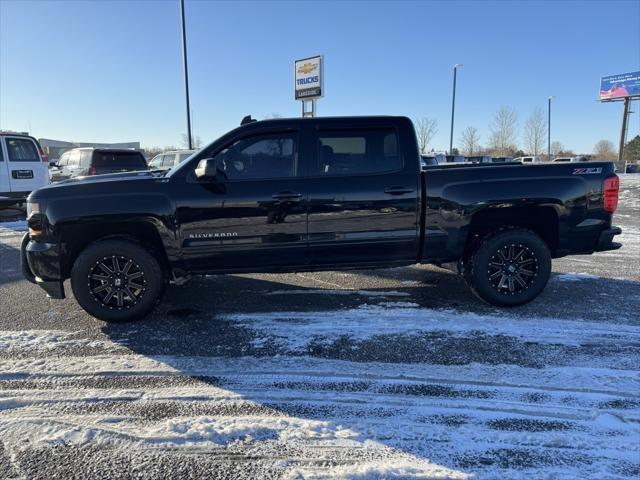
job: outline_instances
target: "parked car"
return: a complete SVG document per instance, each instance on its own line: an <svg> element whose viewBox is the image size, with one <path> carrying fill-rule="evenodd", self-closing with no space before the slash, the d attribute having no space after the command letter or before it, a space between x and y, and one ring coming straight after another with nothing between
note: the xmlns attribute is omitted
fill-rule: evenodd
<svg viewBox="0 0 640 480"><path fill-rule="evenodd" d="M543 162L542 158L539 156L524 156L522 157L517 157L513 159L514 162L529 163L539 163Z"/></svg>
<svg viewBox="0 0 640 480"><path fill-rule="evenodd" d="M414 128L409 118L388 116L275 119L251 122L234 129L168 172L154 171L81 178L37 190L30 195L27 207L29 232L21 244L24 276L44 289L52 298L65 298L63 280L70 278L74 297L91 316L112 322L143 318L160 302L168 280L180 282L192 275L250 272L283 272L377 268L425 263L445 265L453 261L473 292L484 301L501 307L528 303L542 292L551 274L551 258L620 248L612 239L622 231L611 224L617 206L619 183L611 162L592 162L593 168L578 169L562 164L462 164L422 166Z"/></svg>
<svg viewBox="0 0 640 480"><path fill-rule="evenodd" d="M435 165L439 165L436 157L431 155L421 155L421 159L423 167L424 166Z"/></svg>
<svg viewBox="0 0 640 480"><path fill-rule="evenodd" d="M193 154L197 150L178 150L174 151L168 151L161 154L156 155L149 163L149 168L159 170L167 170L177 165L186 159Z"/></svg>
<svg viewBox="0 0 640 480"><path fill-rule="evenodd" d="M467 161L465 157L461 155L446 155L446 163L463 163Z"/></svg>
<svg viewBox="0 0 640 480"><path fill-rule="evenodd" d="M48 184L49 180L47 171L48 161L35 137L24 134L9 132L0 132L0 207L25 202L27 197L32 191Z"/></svg>
<svg viewBox="0 0 640 480"><path fill-rule="evenodd" d="M136 150L128 149L118 149L102 148L84 147L70 150L64 153L56 164L51 165L49 172L51 180L54 182L76 177L85 176L100 175L110 173L133 171L139 171L148 169L146 162L142 153Z"/></svg>

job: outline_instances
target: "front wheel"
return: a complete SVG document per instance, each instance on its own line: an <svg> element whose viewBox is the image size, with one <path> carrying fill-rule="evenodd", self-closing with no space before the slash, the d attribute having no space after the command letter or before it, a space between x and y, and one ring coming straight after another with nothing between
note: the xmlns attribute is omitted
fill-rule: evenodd
<svg viewBox="0 0 640 480"><path fill-rule="evenodd" d="M110 239L95 242L82 251L74 263L71 273L71 284L74 295L81 307L91 315L104 321L117 322L136 320L148 315L162 298L166 283L164 273L157 260L139 244L128 240Z"/></svg>
<svg viewBox="0 0 640 480"><path fill-rule="evenodd" d="M483 240L479 247L470 257L465 272L466 281L474 293L483 300L491 304L499 306L515 306L527 303L535 298L544 290L551 273L551 255L546 244L538 235L531 231L523 229L501 231L487 237Z"/></svg>

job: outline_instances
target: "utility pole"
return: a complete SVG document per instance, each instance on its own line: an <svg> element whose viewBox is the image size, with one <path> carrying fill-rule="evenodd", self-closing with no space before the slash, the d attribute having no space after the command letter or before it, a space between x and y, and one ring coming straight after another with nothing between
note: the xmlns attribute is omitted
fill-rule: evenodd
<svg viewBox="0 0 640 480"><path fill-rule="evenodd" d="M548 156L547 160L548 162L552 161L551 156L551 101L554 97L549 95L548 100L548 123L547 127L548 133Z"/></svg>
<svg viewBox="0 0 640 480"><path fill-rule="evenodd" d="M453 136L454 130L454 124L455 106L456 84L457 72L457 68L464 66L461 64L454 64L453 86L452 107L451 121L450 142L449 151L449 155L453 154L452 153Z"/></svg>
<svg viewBox="0 0 640 480"><path fill-rule="evenodd" d="M186 105L187 127L188 147L191 151L192 147L191 117L190 114L189 86L188 77L187 56L186 35L184 5L184 0L180 0L181 22L182 44L185 89Z"/></svg>
<svg viewBox="0 0 640 480"><path fill-rule="evenodd" d="M623 159L623 152L625 144L628 121L628 117L630 108L630 97L626 97L624 100L624 104L621 131L619 143L618 158L618 164L621 164Z"/></svg>

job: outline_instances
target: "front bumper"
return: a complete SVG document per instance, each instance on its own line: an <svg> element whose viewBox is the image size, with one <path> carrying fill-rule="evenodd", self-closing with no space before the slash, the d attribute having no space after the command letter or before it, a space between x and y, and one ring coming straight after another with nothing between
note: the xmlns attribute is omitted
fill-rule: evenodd
<svg viewBox="0 0 640 480"><path fill-rule="evenodd" d="M615 250L621 248L622 244L618 242L613 242L613 237L622 233L621 228L617 227L612 227L601 232L598 241L594 250L597 251L602 251Z"/></svg>
<svg viewBox="0 0 640 480"><path fill-rule="evenodd" d="M65 298L64 286L61 277L59 246L58 244L30 241L29 234L25 234L22 240L21 249L21 267L23 274L27 280L40 286L47 294L50 298L59 299Z"/></svg>

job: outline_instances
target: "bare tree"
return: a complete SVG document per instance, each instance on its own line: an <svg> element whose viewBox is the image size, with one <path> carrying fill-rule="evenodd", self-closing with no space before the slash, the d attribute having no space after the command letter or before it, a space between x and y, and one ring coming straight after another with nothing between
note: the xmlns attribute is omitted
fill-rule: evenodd
<svg viewBox="0 0 640 480"><path fill-rule="evenodd" d="M547 123L544 115L541 109L536 108L528 118L524 126L524 140L530 154L537 155L543 150L544 141L547 134Z"/></svg>
<svg viewBox="0 0 640 480"><path fill-rule="evenodd" d="M614 144L609 140L601 140L597 142L594 148L594 154L597 160L617 160L617 153L615 149Z"/></svg>
<svg viewBox="0 0 640 480"><path fill-rule="evenodd" d="M468 156L471 156L477 153L480 148L479 142L480 136L477 129L472 126L467 126L462 132L460 136L460 142L463 153Z"/></svg>
<svg viewBox="0 0 640 480"><path fill-rule="evenodd" d="M551 143L551 152L553 157L559 156L564 149L564 148L563 144L559 141L556 140Z"/></svg>
<svg viewBox="0 0 640 480"><path fill-rule="evenodd" d="M507 156L517 149L515 142L517 130L517 113L511 107L503 106L495 113L490 129L491 131L490 143L492 151L495 156Z"/></svg>
<svg viewBox="0 0 640 480"><path fill-rule="evenodd" d="M195 149L199 149L201 146L201 140L200 138L197 134L196 136L192 136L192 147ZM185 148L188 148L189 144L188 139L188 135L186 134L182 134L181 137L181 146Z"/></svg>
<svg viewBox="0 0 640 480"><path fill-rule="evenodd" d="M429 144L437 132L438 130L437 125L437 121L438 120L424 117L422 117L414 121L420 150L421 153L426 153Z"/></svg>

